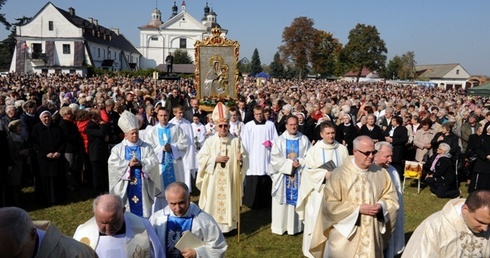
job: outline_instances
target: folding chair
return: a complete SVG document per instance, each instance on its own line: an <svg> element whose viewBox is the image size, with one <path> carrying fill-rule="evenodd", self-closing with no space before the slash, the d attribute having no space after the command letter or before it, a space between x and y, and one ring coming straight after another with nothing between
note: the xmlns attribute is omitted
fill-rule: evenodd
<svg viewBox="0 0 490 258"><path fill-rule="evenodd" d="M420 193L420 189L422 173L422 164L418 162L410 161L406 161L405 166L404 177L403 182L403 186L402 191L404 191L407 178L410 179L416 179L418 182L418 193ZM419 168L420 169L415 170L411 170L412 166L415 166Z"/></svg>

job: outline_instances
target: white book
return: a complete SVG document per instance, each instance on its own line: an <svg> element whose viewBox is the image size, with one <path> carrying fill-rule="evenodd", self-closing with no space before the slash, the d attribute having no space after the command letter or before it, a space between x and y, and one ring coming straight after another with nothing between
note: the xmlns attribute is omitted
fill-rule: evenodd
<svg viewBox="0 0 490 258"><path fill-rule="evenodd" d="M185 231L182 236L175 245L175 246L178 250L182 251L186 249L194 249L204 245L205 243L194 234L193 233L189 231Z"/></svg>

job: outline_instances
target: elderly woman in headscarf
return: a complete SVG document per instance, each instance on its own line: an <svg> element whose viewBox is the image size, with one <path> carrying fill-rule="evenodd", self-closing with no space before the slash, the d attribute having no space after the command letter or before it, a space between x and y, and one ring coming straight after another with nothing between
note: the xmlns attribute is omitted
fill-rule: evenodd
<svg viewBox="0 0 490 258"><path fill-rule="evenodd" d="M460 192L456 183L455 167L452 160L450 152L452 148L446 143L440 143L436 151L436 154L432 156L428 162L424 166L425 169L428 170L426 178L426 182L429 186L432 193L434 193L437 197L442 198L455 198L460 196Z"/></svg>
<svg viewBox="0 0 490 258"><path fill-rule="evenodd" d="M41 123L39 123L34 126L32 134L33 148L36 154L37 162L39 169L36 182L36 190L47 204L53 204L62 202L66 196L66 186L65 165L64 153L65 145L65 140L61 128L52 122L52 116L50 111L46 110L41 112L39 116Z"/></svg>

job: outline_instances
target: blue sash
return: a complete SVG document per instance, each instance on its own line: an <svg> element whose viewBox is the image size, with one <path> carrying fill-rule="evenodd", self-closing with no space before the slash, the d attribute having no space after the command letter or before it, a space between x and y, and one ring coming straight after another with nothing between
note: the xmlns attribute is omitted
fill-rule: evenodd
<svg viewBox="0 0 490 258"><path fill-rule="evenodd" d="M127 188L127 193L130 212L140 217L144 216L143 215L142 189L142 176L140 167L131 167L130 172L130 181ZM141 161L141 151L140 146L125 146L125 160L130 160L134 157Z"/></svg>
<svg viewBox="0 0 490 258"><path fill-rule="evenodd" d="M170 184L176 181L175 179L175 175L173 163L173 157L171 152L166 152L164 151L162 159L160 163L161 165L160 164L161 173L164 187L163 191ZM166 144L171 142L171 136L170 129L169 127L165 127L163 128L157 128L158 130L158 136L160 145L163 146Z"/></svg>
<svg viewBox="0 0 490 258"><path fill-rule="evenodd" d="M285 188L286 203L292 205L296 205L298 195L299 179L300 176L297 169L294 169L292 176L284 175L286 187ZM295 161L299 155L299 139L286 139L286 158L294 157Z"/></svg>
<svg viewBox="0 0 490 258"><path fill-rule="evenodd" d="M167 216L167 220L166 245L166 251L167 257L177 257L181 258L182 257L181 253L178 249L174 247L175 245L181 237L184 231L190 231L192 227L193 217L183 217Z"/></svg>

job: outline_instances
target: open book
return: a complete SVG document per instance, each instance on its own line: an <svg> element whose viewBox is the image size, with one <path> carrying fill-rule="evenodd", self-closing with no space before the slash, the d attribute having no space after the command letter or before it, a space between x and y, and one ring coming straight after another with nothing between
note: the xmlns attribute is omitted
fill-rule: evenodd
<svg viewBox="0 0 490 258"><path fill-rule="evenodd" d="M187 249L194 249L198 247L203 246L205 243L194 234L193 233L189 231L185 231L182 236L175 245L175 249L176 248L181 251Z"/></svg>
<svg viewBox="0 0 490 258"><path fill-rule="evenodd" d="M335 163L331 160L323 164L318 168L322 169L325 169L331 172L337 167Z"/></svg>

